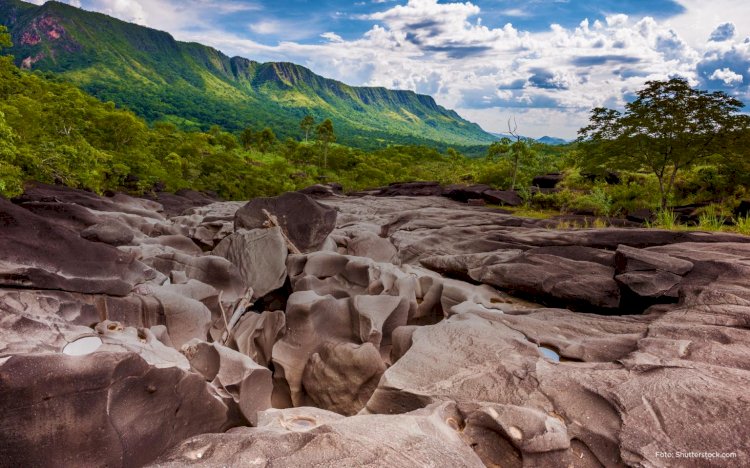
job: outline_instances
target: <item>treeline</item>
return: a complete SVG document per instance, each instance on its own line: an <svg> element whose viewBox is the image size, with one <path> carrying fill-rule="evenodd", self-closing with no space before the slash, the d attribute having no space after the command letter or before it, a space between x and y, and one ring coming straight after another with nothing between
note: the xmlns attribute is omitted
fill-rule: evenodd
<svg viewBox="0 0 750 468"><path fill-rule="evenodd" d="M366 151L336 144L336 131L330 120L317 121L306 116L294 131L299 137L278 140L272 128L251 129L231 134L216 125L207 131L183 131L171 122L160 122L151 126L131 112L116 108L113 103L102 103L73 86L56 81L41 74L23 71L14 66L11 57L1 57L0 62L0 194L13 197L21 192L25 181L32 180L55 183L102 192L106 190L124 190L137 193L159 190L173 191L183 188L214 191L226 199L246 199L251 197L272 195L322 182L339 182L350 190L381 186L392 182L414 180L435 180L445 183L481 181L501 185L505 183L504 166L492 158L471 159L450 148L443 151L424 146L394 146L372 151ZM8 35L0 32L0 47L8 47L10 43Z"/></svg>

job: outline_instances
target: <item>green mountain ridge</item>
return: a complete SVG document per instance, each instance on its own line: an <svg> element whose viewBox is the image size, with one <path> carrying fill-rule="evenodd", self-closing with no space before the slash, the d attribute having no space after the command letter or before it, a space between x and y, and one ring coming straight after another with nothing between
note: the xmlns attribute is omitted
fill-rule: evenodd
<svg viewBox="0 0 750 468"><path fill-rule="evenodd" d="M281 137L300 137L299 122L308 112L318 120L331 118L341 143L364 148L373 148L393 143L427 144L433 146L486 146L497 138L453 112L439 105L429 96L377 87L354 87L317 75L307 68L292 63L278 62L260 63L240 57L229 57L217 50L200 44L176 41L170 34L55 2L38 6L16 0L0 0L0 23L9 28L15 45L11 51L19 67L46 72L54 72L58 78L75 84L96 97L130 109L150 121L168 120L184 128L205 129L215 124L235 132L249 126L258 129L269 126Z"/></svg>

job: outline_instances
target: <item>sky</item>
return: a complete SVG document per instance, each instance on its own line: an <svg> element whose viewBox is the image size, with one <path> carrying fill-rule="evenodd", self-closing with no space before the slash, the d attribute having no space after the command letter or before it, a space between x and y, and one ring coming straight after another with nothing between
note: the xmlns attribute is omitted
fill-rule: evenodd
<svg viewBox="0 0 750 468"><path fill-rule="evenodd" d="M439 0L65 0L70 4L169 32L179 40L199 42L216 48L231 56L237 55L260 61L289 61L303 65L320 75L358 86L382 86L432 95L439 104L452 109L491 132L507 132L509 118L516 118L518 132L531 137L552 136L572 139L587 120L592 107L622 108L647 81L680 76L701 89L722 90L750 104L750 0L473 0L469 2Z"/></svg>

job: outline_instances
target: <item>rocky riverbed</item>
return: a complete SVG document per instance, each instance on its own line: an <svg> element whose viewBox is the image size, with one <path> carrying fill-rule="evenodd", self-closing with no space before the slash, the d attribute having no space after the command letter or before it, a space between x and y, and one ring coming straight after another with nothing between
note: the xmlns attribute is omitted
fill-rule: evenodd
<svg viewBox="0 0 750 468"><path fill-rule="evenodd" d="M0 201L0 466L284 466L482 467L715 466L750 464L750 237L722 233L676 232L630 228L555 230L545 221L518 218L489 208L468 206L418 187L418 193L388 190L345 197L323 187L300 193L242 203L218 201L189 191L148 200L117 194L105 198L82 191L36 184L14 202ZM665 458L685 451L730 454L735 458Z"/></svg>

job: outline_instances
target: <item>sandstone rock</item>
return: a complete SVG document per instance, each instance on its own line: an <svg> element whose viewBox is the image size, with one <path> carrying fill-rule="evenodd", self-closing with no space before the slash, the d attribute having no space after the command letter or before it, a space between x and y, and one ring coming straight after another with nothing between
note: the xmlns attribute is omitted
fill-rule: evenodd
<svg viewBox="0 0 750 468"><path fill-rule="evenodd" d="M80 234L82 238L94 242L100 242L114 246L127 245L133 241L134 235L129 226L117 220L113 220L93 225L83 230Z"/></svg>
<svg viewBox="0 0 750 468"><path fill-rule="evenodd" d="M523 204L523 201L516 191L512 190L487 190L482 193L482 197L487 203L499 205L515 206L519 206Z"/></svg>
<svg viewBox="0 0 750 468"><path fill-rule="evenodd" d="M346 415L354 415L363 408L375 389L386 367L381 357L379 349L369 342L359 345L352 343L335 343L327 342L322 345L319 351L312 355L304 370L302 382L308 397L317 407Z"/></svg>
<svg viewBox="0 0 750 468"><path fill-rule="evenodd" d="M562 257L526 252L508 261L472 270L469 274L476 280L506 291L512 291L543 300L559 303L576 308L585 308L590 307L606 309L616 309L620 303L620 289L614 278L614 269L597 263L571 260Z"/></svg>
<svg viewBox="0 0 750 468"><path fill-rule="evenodd" d="M408 196L412 197L417 196L442 196L443 190L438 182L408 182L406 183L394 183L379 190L376 195L382 197Z"/></svg>
<svg viewBox="0 0 750 468"><path fill-rule="evenodd" d="M349 238L346 243L346 254L359 257L366 257L378 262L393 263L398 264L398 253L396 249L390 241L370 232L360 232Z"/></svg>
<svg viewBox="0 0 750 468"><path fill-rule="evenodd" d="M0 411L4 415L0 422L0 446L4 464L11 466L47 466L52 462L57 467L76 467L83 463L94 466L140 466L150 462L174 445L193 435L209 432L219 432L228 428L227 407L212 395L201 377L174 367L160 368L150 366L135 353L98 353L85 356L45 355L20 355L11 357L0 364Z"/></svg>
<svg viewBox="0 0 750 468"><path fill-rule="evenodd" d="M271 229L259 229L237 232L227 237L214 249L213 254L224 257L237 267L244 280L245 284L253 288L255 297L261 297L283 286L287 276L286 265L287 247L279 226Z"/></svg>
<svg viewBox="0 0 750 468"><path fill-rule="evenodd" d="M268 367L271 361L273 346L281 337L285 331L286 321L284 311L267 311L260 314L249 312L244 314L233 330L232 337L232 343L240 353L248 356L261 365Z"/></svg>
<svg viewBox="0 0 750 468"><path fill-rule="evenodd" d="M182 346L182 351L189 361L192 369L200 374L215 387L219 390L219 394L233 400L238 406L245 418L252 424L257 424L257 413L271 407L271 400L272 386L271 373L267 368L257 364L251 358L217 343L210 344L199 340L193 340Z"/></svg>
<svg viewBox="0 0 750 468"><path fill-rule="evenodd" d="M163 274L168 275L173 271L184 271L187 277L210 285L223 293L223 298L228 301L234 301L243 296L247 286L242 278L240 273L235 266L223 257L213 256L205 256L195 257L184 253L175 252L159 255L155 257L144 259L145 263Z"/></svg>
<svg viewBox="0 0 750 468"><path fill-rule="evenodd" d="M267 219L262 210L264 209L278 218L281 228L286 232L293 244L303 252L311 252L319 249L335 226L336 222L336 211L329 207L316 202L306 195L298 193L287 193L278 197L272 198L256 198L236 212L234 229L257 229L262 228Z"/></svg>
<svg viewBox="0 0 750 468"><path fill-rule="evenodd" d="M126 296L135 285L153 277L153 273L146 266L108 245L86 241L73 232L58 226L7 201L0 199L0 285L25 288L54 289L86 293L102 293L118 296Z"/></svg>
<svg viewBox="0 0 750 468"><path fill-rule="evenodd" d="M281 467L317 466L360 467L366 466L415 468L424 466L483 467L482 461L461 438L459 431L461 417L454 405L447 404L404 415L391 416L375 415L363 415L339 419L332 414L313 409L274 410L272 420L282 422L260 427L236 429L226 434L204 435L191 438L159 460L158 465L163 467L202 466L250 466L258 460Z"/></svg>

